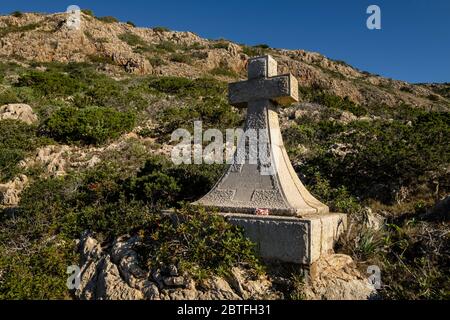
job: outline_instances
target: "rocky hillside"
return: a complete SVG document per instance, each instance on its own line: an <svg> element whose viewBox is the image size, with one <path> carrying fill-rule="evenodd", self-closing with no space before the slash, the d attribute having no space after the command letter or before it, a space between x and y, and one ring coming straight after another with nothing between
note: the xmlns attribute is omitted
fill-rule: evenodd
<svg viewBox="0 0 450 320"><path fill-rule="evenodd" d="M263 45L256 47L242 46L226 40L213 41L204 39L192 33L171 31L164 28L135 28L131 24L117 22L113 19L99 19L87 14L83 13L80 31L71 29L66 24L67 14L42 15L38 14L20 14L0 17L0 56L7 60L18 59L25 62L82 62L87 61L104 62L104 70L110 74L119 74L123 70L130 73L145 75L179 76L193 78L211 74L219 78L227 79L245 76L246 58L268 52L279 61L279 72L292 72L303 86L323 89L327 92L363 105L384 104L392 106L404 103L412 105L438 109L449 106L448 88L437 85L415 85L400 81L380 77L354 68L342 61L331 60L318 53L308 52L301 50L286 50L269 48Z"/></svg>
<svg viewBox="0 0 450 320"><path fill-rule="evenodd" d="M234 298L307 299L440 299L449 297L450 229L450 88L448 84L410 84L362 72L342 62L331 60L317 53L240 45L224 40L206 40L188 32L174 32L161 27L150 29L136 28L130 23L121 23L111 17L98 18L86 10L82 15L81 30L69 29L65 14L47 15L20 13L0 17L0 299L128 299ZM203 128L227 129L242 126L244 113L227 103L227 82L245 78L247 57L269 53L279 61L279 72L293 72L297 77L302 101L279 111L283 137L290 158L300 178L312 193L332 209L349 215L350 227L336 248L336 253L319 261L310 279L306 280L301 269L261 261L255 254L251 243L237 230L215 215L185 205L204 195L223 173L224 165L174 165L169 158L173 147L169 136L177 127L192 130L194 120L203 120ZM68 290L66 269L74 264L84 272L78 290ZM378 266L382 272L382 288L376 292L367 279L367 266ZM177 208L180 224L158 213L167 208Z"/></svg>

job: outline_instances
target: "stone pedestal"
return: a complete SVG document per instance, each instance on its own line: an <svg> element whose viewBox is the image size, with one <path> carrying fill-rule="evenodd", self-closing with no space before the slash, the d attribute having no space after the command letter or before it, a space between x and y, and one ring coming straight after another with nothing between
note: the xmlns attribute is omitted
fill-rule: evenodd
<svg viewBox="0 0 450 320"><path fill-rule="evenodd" d="M257 244L257 250L260 256L265 259L305 265L310 265L323 256L332 253L335 242L345 229L347 222L347 215L335 213L305 215L301 217L271 216L258 216L250 214L220 213L228 222L243 228L247 237Z"/></svg>

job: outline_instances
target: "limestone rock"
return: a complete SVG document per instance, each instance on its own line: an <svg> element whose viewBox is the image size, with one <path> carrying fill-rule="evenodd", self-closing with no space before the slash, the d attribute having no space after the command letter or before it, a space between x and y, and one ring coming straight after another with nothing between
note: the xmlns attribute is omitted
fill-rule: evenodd
<svg viewBox="0 0 450 320"><path fill-rule="evenodd" d="M26 175L21 175L10 181L0 185L0 205L9 206L17 206L20 200L20 195L23 190L27 187L28 183L28 179Z"/></svg>
<svg viewBox="0 0 450 320"><path fill-rule="evenodd" d="M340 122L347 124L358 119L359 118L352 113L347 111L343 111L340 118Z"/></svg>
<svg viewBox="0 0 450 320"><path fill-rule="evenodd" d="M311 268L311 278L309 282L304 288L304 292L307 299L316 300L364 300L376 298L376 291L373 286L369 283L368 279L360 273L350 256L339 254L335 254L319 259Z"/></svg>
<svg viewBox="0 0 450 320"><path fill-rule="evenodd" d="M30 106L26 104L8 104L0 107L0 120L10 119L23 121L28 124L32 124L38 121L37 117Z"/></svg>
<svg viewBox="0 0 450 320"><path fill-rule="evenodd" d="M153 300L185 300L208 299L265 299L278 297L272 290L270 281L264 277L252 277L242 268L233 268L233 277L224 278L218 277L212 277L202 282L197 283L187 275L180 275L175 266L162 267L163 272L156 270L151 275L140 267L137 254L133 248L139 239L135 237L120 237L110 245L101 246L93 236L86 231L80 239L79 244L81 279L80 287L75 291L75 296L80 299L91 300L99 299L112 300L146 299Z"/></svg>

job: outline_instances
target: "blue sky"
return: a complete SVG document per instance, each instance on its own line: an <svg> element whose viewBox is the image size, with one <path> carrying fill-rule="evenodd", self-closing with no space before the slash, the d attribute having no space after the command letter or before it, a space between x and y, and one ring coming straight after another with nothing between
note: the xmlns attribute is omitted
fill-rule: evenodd
<svg viewBox="0 0 450 320"><path fill-rule="evenodd" d="M50 1L0 0L0 14L6 14L15 10L39 12L63 12L69 4L75 4L83 8L91 8L97 16L113 15L123 21L132 21L139 26L165 26L174 30L192 31L203 37L212 39L225 38L239 43L252 44L266 43L273 47L314 51L334 59L343 60L358 68L387 77L414 82L450 82L450 0L385 0L353 0L337 1L315 0L241 1L233 0L221 1L135 0L119 1L67 0ZM382 30L367 30L366 23L368 16L365 9L373 3L381 8Z"/></svg>

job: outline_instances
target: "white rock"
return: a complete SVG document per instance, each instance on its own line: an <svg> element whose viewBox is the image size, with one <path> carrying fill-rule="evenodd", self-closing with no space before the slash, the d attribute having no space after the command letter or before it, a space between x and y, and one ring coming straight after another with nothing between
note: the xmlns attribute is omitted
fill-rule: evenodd
<svg viewBox="0 0 450 320"><path fill-rule="evenodd" d="M28 186L28 178L24 175L20 175L13 180L0 185L0 205L11 206L17 206L20 200L20 195L24 189Z"/></svg>

